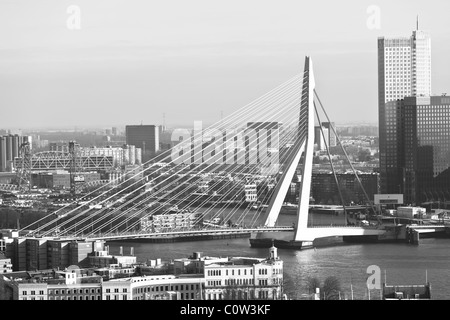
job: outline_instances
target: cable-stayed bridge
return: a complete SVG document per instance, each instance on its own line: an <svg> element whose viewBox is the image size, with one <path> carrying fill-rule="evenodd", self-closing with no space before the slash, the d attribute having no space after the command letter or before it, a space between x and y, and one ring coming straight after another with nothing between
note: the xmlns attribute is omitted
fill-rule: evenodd
<svg viewBox="0 0 450 320"><path fill-rule="evenodd" d="M317 238L335 236L376 236L386 232L379 228L348 226L345 220L341 226L308 227L308 215L314 141L314 124L316 120L320 122L319 110L316 106L316 100L322 107L322 112L326 113L315 90L315 83L311 58L306 57L304 72L294 77L213 125L203 129L200 123L194 123L194 131L174 130L171 141L179 141L170 150L159 155L149 161L123 181L104 184L93 191L51 213L19 231L28 231L28 236L114 240L149 239L172 236L181 237L213 235L253 234L251 245L265 246L282 231L291 238L277 243L281 246L297 248L310 244ZM299 180L297 220L293 225L285 226L279 225L278 218L288 191L295 176Z"/></svg>

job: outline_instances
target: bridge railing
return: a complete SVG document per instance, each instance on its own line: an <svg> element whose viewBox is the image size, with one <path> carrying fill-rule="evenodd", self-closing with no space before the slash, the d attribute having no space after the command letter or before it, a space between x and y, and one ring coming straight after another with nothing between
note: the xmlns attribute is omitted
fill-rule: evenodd
<svg viewBox="0 0 450 320"><path fill-rule="evenodd" d="M337 224L333 224L331 225L318 225L308 226L308 228L355 228L374 229L378 229L378 226L374 225L365 226L361 225L362 226L351 225L347 225L341 224L343 225Z"/></svg>
<svg viewBox="0 0 450 320"><path fill-rule="evenodd" d="M115 232L99 233L95 235L91 236L92 238L103 237L127 236L150 235L161 235L173 233L175 234L184 233L193 233L210 232L214 231L217 232L222 232L238 230L240 231L251 230L291 230L295 229L291 226L272 226L274 227L266 226L257 226L253 227L246 228L242 227L236 227L216 228L184 229L169 230L151 231L142 230L123 232Z"/></svg>

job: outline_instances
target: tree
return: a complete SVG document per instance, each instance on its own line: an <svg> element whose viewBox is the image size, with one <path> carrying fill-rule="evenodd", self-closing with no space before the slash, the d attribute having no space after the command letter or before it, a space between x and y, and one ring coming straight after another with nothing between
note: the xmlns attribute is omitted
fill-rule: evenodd
<svg viewBox="0 0 450 320"><path fill-rule="evenodd" d="M359 162L366 162L371 160L371 154L369 150L367 149L362 149L358 151L357 156Z"/></svg>
<svg viewBox="0 0 450 320"><path fill-rule="evenodd" d="M338 300L340 295L341 287L339 279L333 276L328 276L324 281L322 285L320 281L317 277L311 277L306 280L308 292L309 294L313 294L316 292L316 288L320 288L320 300Z"/></svg>
<svg viewBox="0 0 450 320"><path fill-rule="evenodd" d="M313 294L316 292L316 288L320 288L321 286L320 280L318 278L314 277L309 277L307 280L307 284L308 292L309 294Z"/></svg>
<svg viewBox="0 0 450 320"><path fill-rule="evenodd" d="M339 300L339 292L341 291L341 287L339 279L333 276L330 276L325 279L322 288L321 296L326 300Z"/></svg>

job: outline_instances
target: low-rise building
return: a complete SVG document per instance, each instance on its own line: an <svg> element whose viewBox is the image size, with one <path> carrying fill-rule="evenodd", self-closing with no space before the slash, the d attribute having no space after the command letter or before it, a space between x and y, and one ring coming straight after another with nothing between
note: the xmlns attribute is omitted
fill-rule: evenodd
<svg viewBox="0 0 450 320"><path fill-rule="evenodd" d="M277 300L281 300L283 296L283 261L277 256L277 248L273 246L270 249L270 256L266 259L257 258L237 257L230 258L225 262L218 262L205 265L205 300L220 300L224 299L229 300L270 299Z"/></svg>
<svg viewBox="0 0 450 320"><path fill-rule="evenodd" d="M174 274L200 274L204 275L205 283L205 289L203 293L203 299L210 300L220 300L224 299L229 300L266 299L282 299L283 293L283 261L277 256L277 247L270 247L270 254L268 258L234 257L214 257L202 256L201 252L195 252L190 258L174 259Z"/></svg>
<svg viewBox="0 0 450 320"><path fill-rule="evenodd" d="M91 253L88 257L89 261L89 267L95 267L99 268L115 266L122 268L123 267L130 267L137 264L136 256L110 255L105 252L107 251L96 251Z"/></svg>
<svg viewBox="0 0 450 320"><path fill-rule="evenodd" d="M3 276L0 282L5 290L7 300L101 300L101 293L102 277L85 270L80 269L76 266L72 266L63 271L49 270L45 270L37 272L16 272Z"/></svg>
<svg viewBox="0 0 450 320"><path fill-rule="evenodd" d="M0 252L0 274L7 273L13 272L12 267L11 259L6 257L4 253L2 252Z"/></svg>
<svg viewBox="0 0 450 320"><path fill-rule="evenodd" d="M104 241L89 241L72 238L63 239L51 237L28 238L18 237L6 242L6 249L7 257L12 259L14 271L28 271L43 270L49 268L65 268L71 265L78 265L82 267L88 267L89 263L88 258L89 254L98 250L103 250Z"/></svg>
<svg viewBox="0 0 450 320"><path fill-rule="evenodd" d="M140 224L141 231L154 232L163 232L167 230L182 229L190 229L194 227L199 221L199 213L186 210L180 210L177 208L172 208L165 211L156 212L150 216L141 217Z"/></svg>
<svg viewBox="0 0 450 320"><path fill-rule="evenodd" d="M103 264L106 266L83 269L75 265L69 266L63 270L53 269L34 271L24 271L4 273L0 276L0 290L5 300L212 300L225 299L229 300L252 299L282 299L283 293L283 262L279 258L275 247L270 248L270 256L266 258L234 257L230 258L214 257L205 257L199 252L188 258L177 259L169 263L162 263L159 258L149 267L154 268L161 267L165 272L170 271L174 273L144 275L140 272L136 272L138 266L135 259L130 260L128 256L108 256L108 249L102 250L102 243L95 243L92 247L95 252L89 256L91 262ZM106 258L105 262L96 258Z"/></svg>
<svg viewBox="0 0 450 320"><path fill-rule="evenodd" d="M176 298L182 300L198 300L202 299L202 291L204 286L205 278L201 275L182 275L178 276L172 275L161 275L157 276L145 276L115 279L103 283L103 300L153 300L172 299ZM173 292L179 293L174 295Z"/></svg>

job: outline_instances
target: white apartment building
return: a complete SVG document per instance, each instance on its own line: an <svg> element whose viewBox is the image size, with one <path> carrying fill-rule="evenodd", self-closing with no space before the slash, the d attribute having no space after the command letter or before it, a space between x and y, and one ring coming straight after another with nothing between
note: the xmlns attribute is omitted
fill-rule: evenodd
<svg viewBox="0 0 450 320"><path fill-rule="evenodd" d="M215 262L204 266L205 282L205 293L204 298L207 300L238 300L261 299L282 299L283 293L283 261L279 259L277 252L277 248L272 246L270 249L270 255L267 259L242 257L236 258L231 258L225 262Z"/></svg>
<svg viewBox="0 0 450 320"><path fill-rule="evenodd" d="M162 275L156 276L144 276L118 279L114 279L103 283L103 300L164 300L171 296L171 293L179 293L176 295L181 300L197 300L202 299L203 289L205 281L204 275L186 276Z"/></svg>
<svg viewBox="0 0 450 320"><path fill-rule="evenodd" d="M14 300L101 300L101 294L102 280L100 276L94 275L83 275L77 270L73 269L65 271L59 271L55 274L49 277L45 276L41 278L31 281L28 279L17 277L11 278L3 277L2 281L3 285L7 288L9 297Z"/></svg>
<svg viewBox="0 0 450 320"><path fill-rule="evenodd" d="M140 223L141 231L154 232L163 232L168 230L179 229L189 229L195 226L198 221L199 213L181 210L176 210L175 212L161 213L154 213L153 215L140 218Z"/></svg>

